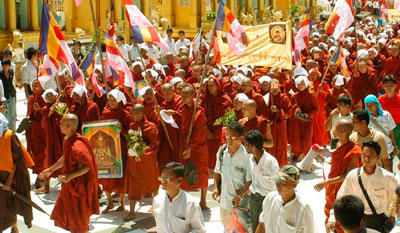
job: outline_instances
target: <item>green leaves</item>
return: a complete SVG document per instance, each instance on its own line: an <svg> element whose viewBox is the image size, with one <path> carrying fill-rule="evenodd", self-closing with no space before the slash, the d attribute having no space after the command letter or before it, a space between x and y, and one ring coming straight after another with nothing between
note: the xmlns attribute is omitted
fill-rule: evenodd
<svg viewBox="0 0 400 233"><path fill-rule="evenodd" d="M218 126L220 125L227 126L231 123L235 121L237 117L235 112L234 109L230 108L227 108L226 112L225 112L223 117L218 118L214 123L214 125Z"/></svg>

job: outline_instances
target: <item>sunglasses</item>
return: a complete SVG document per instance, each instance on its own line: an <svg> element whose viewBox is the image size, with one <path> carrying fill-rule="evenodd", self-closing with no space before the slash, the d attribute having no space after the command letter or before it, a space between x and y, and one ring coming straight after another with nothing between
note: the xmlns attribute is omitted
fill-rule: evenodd
<svg viewBox="0 0 400 233"><path fill-rule="evenodd" d="M229 140L235 140L239 138L240 137L234 136L232 136L226 135L226 139Z"/></svg>
<svg viewBox="0 0 400 233"><path fill-rule="evenodd" d="M171 177L167 177L159 176L158 179L160 181L170 182L173 178Z"/></svg>

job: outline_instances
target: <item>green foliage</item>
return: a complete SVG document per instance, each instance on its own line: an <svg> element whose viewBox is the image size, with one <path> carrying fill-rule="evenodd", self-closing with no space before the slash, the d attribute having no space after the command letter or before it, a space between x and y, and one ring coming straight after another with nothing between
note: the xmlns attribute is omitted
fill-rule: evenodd
<svg viewBox="0 0 400 233"><path fill-rule="evenodd" d="M105 37L104 33L101 33L102 31L100 27L98 27L98 31L100 35L100 43L104 42L105 38ZM92 38L92 39L90 43L90 47L93 47L91 46L96 45L97 38L97 34L95 33Z"/></svg>
<svg viewBox="0 0 400 233"><path fill-rule="evenodd" d="M302 12L302 8L300 6L296 5L293 5L288 8L288 13L290 17L294 18L298 18Z"/></svg>
<svg viewBox="0 0 400 233"><path fill-rule="evenodd" d="M62 116L64 116L68 114L69 110L66 104L64 103L60 103L56 104L55 108L55 112Z"/></svg>
<svg viewBox="0 0 400 233"><path fill-rule="evenodd" d="M215 21L216 17L216 13L215 11L211 11L207 13L201 18L202 22L210 23Z"/></svg>
<svg viewBox="0 0 400 233"><path fill-rule="evenodd" d="M230 108L227 108L226 112L225 112L223 117L218 118L214 123L214 125L220 126L219 125L227 126L231 123L235 121L237 117L235 112L234 109Z"/></svg>

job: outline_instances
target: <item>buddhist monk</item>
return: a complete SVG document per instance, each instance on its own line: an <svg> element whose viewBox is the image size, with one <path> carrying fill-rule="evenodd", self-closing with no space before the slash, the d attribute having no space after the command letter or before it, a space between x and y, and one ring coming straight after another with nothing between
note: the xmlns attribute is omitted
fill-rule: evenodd
<svg viewBox="0 0 400 233"><path fill-rule="evenodd" d="M397 79L399 79L400 77L400 64L399 66L400 61L399 48L399 44L392 44L390 48L390 55L386 60L383 67L383 72L382 77L384 77L387 75L392 75ZM398 84L397 89L399 89L399 85Z"/></svg>
<svg viewBox="0 0 400 233"><path fill-rule="evenodd" d="M60 123L63 116L56 112L56 107L62 104L57 98L59 93L52 89L48 89L43 93L42 98L45 100L46 104L41 110L42 116L42 120L41 124L46 138L46 150L45 157L46 169L56 163L63 154L63 143L64 135L60 129ZM50 189L49 183L50 179L46 179L44 187L35 190L35 192L40 193L49 193ZM55 172L50 176L54 178L58 177L59 173Z"/></svg>
<svg viewBox="0 0 400 233"><path fill-rule="evenodd" d="M222 131L222 125L213 125L218 118L223 117L228 107L232 107L232 102L229 96L223 93L222 86L221 82L214 76L210 76L206 84L204 95L201 105L204 109L206 114L207 122L207 127L206 131L207 143L209 157L208 162L208 166L210 169L214 169L216 161L216 154L218 150L222 143L221 139Z"/></svg>
<svg viewBox="0 0 400 233"><path fill-rule="evenodd" d="M128 157L125 180L125 186L130 202L130 213L122 218L126 221L131 220L136 218L135 209L136 202L141 200L142 196L148 194L156 194L159 188L159 180L158 182L159 170L157 160L157 152L159 143L158 136L158 131L155 124L147 120L144 114L144 106L140 104L135 104L132 109L132 117L133 121L130 125L130 130L141 131L143 140L146 144L145 150L145 154L141 155L139 159L136 157L128 153Z"/></svg>
<svg viewBox="0 0 400 233"><path fill-rule="evenodd" d="M56 76L60 89L61 90L57 90L60 94L60 100L65 103L66 103L69 108L71 107L73 103L73 98L72 100L71 95L72 89L75 87L70 83L71 77L69 76L67 77L65 73L67 72L59 72Z"/></svg>
<svg viewBox="0 0 400 233"><path fill-rule="evenodd" d="M19 231L17 225L17 214L24 217L24 222L28 228L32 227L32 222L33 216L32 207L10 193L11 188L28 200L31 200L30 191L30 180L28 168L32 168L34 164L32 159L29 154L25 149L15 133L8 129L8 119L0 112L0 182L2 183L2 187L0 187L0 232L2 232L11 226L11 233L18 233Z"/></svg>
<svg viewBox="0 0 400 233"><path fill-rule="evenodd" d="M285 94L281 93L279 82L280 81L276 79L271 79L271 94L268 106L268 118L271 122L271 130L272 138L274 143L273 147L269 148L268 151L271 154L276 158L278 162L280 167L288 163L287 156L287 142L288 144L287 135L287 120L291 115L290 100Z"/></svg>
<svg viewBox="0 0 400 233"><path fill-rule="evenodd" d="M243 93L247 95L249 99L253 99L256 102L257 106L257 114L260 116L266 116L266 105L263 96L260 94L255 92L252 87L252 80L249 78L245 77L242 82L241 85Z"/></svg>
<svg viewBox="0 0 400 233"><path fill-rule="evenodd" d="M78 132L81 132L82 123L92 121L96 121L100 120L100 116L99 109L96 103L95 103L87 98L87 92L86 88L80 85L76 85L72 91L71 94L72 99L73 97L74 103L70 109L70 113L72 113L78 116L79 121Z"/></svg>
<svg viewBox="0 0 400 233"><path fill-rule="evenodd" d="M177 112L173 111L167 111L167 114L173 115L177 120L179 122L181 143L180 153L181 157L181 163L186 165L186 161L189 160L194 164L198 172L198 178L196 184L189 186L185 177L182 183L182 189L189 191L201 188L201 196L200 205L203 209L207 208L206 198L207 192L209 174L210 172L208 166L208 154L206 138L206 118L204 109L200 106L198 106L193 123L193 129L191 133L189 143L185 144L189 135L189 130L194 109L195 104L193 99L195 91L193 87L184 87L181 94L183 105Z"/></svg>
<svg viewBox="0 0 400 233"><path fill-rule="evenodd" d="M185 71L186 75L185 76L185 81L187 81L192 75L192 69L189 64L189 60L187 56L181 56L180 59L180 69L186 70Z"/></svg>
<svg viewBox="0 0 400 233"><path fill-rule="evenodd" d="M350 94L344 85L345 83L345 78L341 75L336 75L332 80L331 85L331 89L327 90L327 94L325 102L325 106L326 116L330 116L329 115L333 109L334 110L337 106L336 101L338 97L342 94L345 94L350 96Z"/></svg>
<svg viewBox="0 0 400 233"><path fill-rule="evenodd" d="M243 118L243 114L242 110L244 102L245 102L250 99L246 96L246 95L242 93L238 93L235 97L233 101L233 106L236 116L236 120L239 120Z"/></svg>
<svg viewBox="0 0 400 233"><path fill-rule="evenodd" d="M291 151L295 157L291 158L296 161L298 159L302 160L310 149L312 144L313 126L313 117L317 114L318 110L318 102L317 98L314 94L310 93L308 88L309 82L306 76L300 76L296 78L296 87L299 91L294 95L295 104L294 107L295 114L303 113L304 116L308 119L307 121L301 120L293 116L292 135L293 138L291 147Z"/></svg>
<svg viewBox="0 0 400 233"><path fill-rule="evenodd" d="M243 128L245 133L250 130L257 130L263 134L264 138L264 142L263 147L266 148L271 148L273 145L273 138L271 133L271 129L267 119L262 116L258 116L257 113L257 103L252 99L250 99L245 102L244 102L242 110L244 119L243 117L239 122L243 125Z"/></svg>
<svg viewBox="0 0 400 233"><path fill-rule="evenodd" d="M176 72L177 68L174 62L174 56L172 52L167 52L165 56L166 61L166 65L167 64L169 68L169 73L168 71L167 76L169 75L170 76L174 76L175 72Z"/></svg>
<svg viewBox="0 0 400 233"><path fill-rule="evenodd" d="M60 125L62 133L66 136L63 146L64 148L64 154L57 162L47 169L42 172L40 176L46 179L57 170L61 169L61 174L57 177L62 183L61 189L56 201L51 217L55 221L55 225L75 233L86 232L90 231L89 224L91 214L99 214L99 204L97 195L98 179L97 167L93 150L88 140L84 137L77 133L79 122L78 117L73 114L68 114L63 117Z"/></svg>
<svg viewBox="0 0 400 233"><path fill-rule="evenodd" d="M169 136L173 146L174 150L172 150L163 127L159 127L159 134L160 140L158 154L158 163L160 169L166 164L170 162L180 162L179 152L180 144L181 141L179 135L179 129L173 127L169 124L165 124L168 131ZM163 97L165 100L161 103L160 107L160 111L162 109L178 111L178 110L183 104L180 96L175 94L173 85L169 83L164 83L161 89Z"/></svg>
<svg viewBox="0 0 400 233"><path fill-rule="evenodd" d="M326 204L324 209L326 216L326 222L328 221L331 209L333 208L333 204L336 198L337 193L339 190L348 172L357 167L361 166L361 155L362 149L357 143L350 141L349 137L353 130L353 124L351 120L345 119L340 119L336 124L333 133L335 137L339 139L339 145L337 149L332 153L331 168L327 180L321 182L314 186L315 190L319 191L326 187L326 195L325 193ZM336 224L336 230L339 232L343 232L339 225L340 224Z"/></svg>
<svg viewBox="0 0 400 233"><path fill-rule="evenodd" d="M34 89L33 95L29 96L28 101L27 117L32 123L32 127L26 130L26 134L27 150L31 155L35 164L33 168L33 174L39 175L47 166L45 162L46 144L46 138L41 124L42 116L41 109L47 104L42 97L44 91L38 80L34 80L32 83L33 91ZM35 184L36 188L40 188L40 180L37 178Z"/></svg>
<svg viewBox="0 0 400 233"><path fill-rule="evenodd" d="M145 86L147 87L142 88L139 92L143 99L144 112L147 120L153 123L158 127L159 123L160 125L160 120L157 112L156 111L156 103L154 93L151 87L149 86Z"/></svg>
<svg viewBox="0 0 400 233"><path fill-rule="evenodd" d="M121 146L121 150L123 169L123 174L125 174L126 165L127 157L127 143L124 135L128 132L129 126L132 121L130 113L125 109L126 99L124 95L120 90L114 89L108 93L108 107L104 110L102 115L104 120L117 120L120 122L117 126L120 131ZM108 204L105 210L102 211L102 215L107 213L114 208L114 206L111 195L111 191L121 195L121 200L120 205L117 209L118 212L124 210L125 191L124 178L103 178L99 179L99 183L103 185L103 189L106 193Z"/></svg>

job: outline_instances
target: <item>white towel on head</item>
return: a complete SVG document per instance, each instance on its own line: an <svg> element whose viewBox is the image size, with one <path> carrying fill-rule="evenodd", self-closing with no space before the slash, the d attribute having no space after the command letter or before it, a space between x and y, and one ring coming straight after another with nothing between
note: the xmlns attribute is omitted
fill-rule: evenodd
<svg viewBox="0 0 400 233"><path fill-rule="evenodd" d="M173 117L165 113L166 109L165 111L164 109L160 111L160 115L162 119L165 122L169 124L174 128L179 129L179 127L175 121L174 121Z"/></svg>

